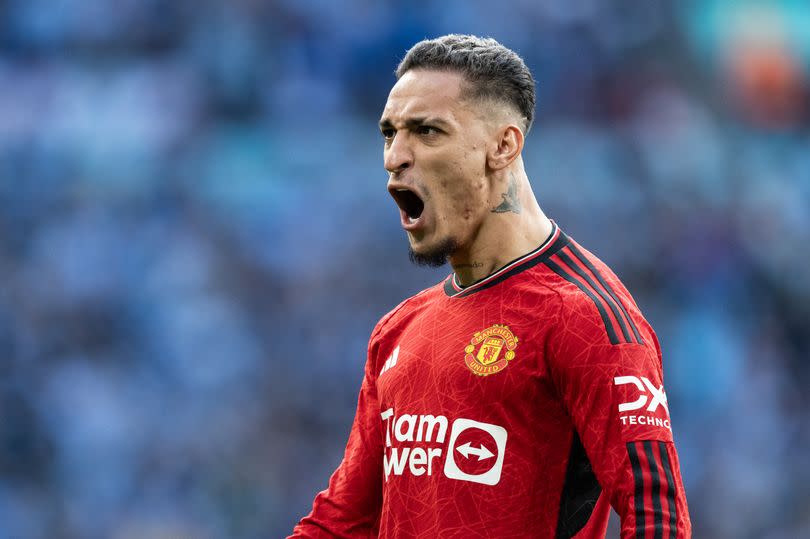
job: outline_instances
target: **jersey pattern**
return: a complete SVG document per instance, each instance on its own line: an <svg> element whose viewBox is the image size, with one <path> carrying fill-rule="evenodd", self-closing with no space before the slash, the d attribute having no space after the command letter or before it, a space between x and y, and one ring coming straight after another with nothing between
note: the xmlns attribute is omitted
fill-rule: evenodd
<svg viewBox="0 0 810 539"><path fill-rule="evenodd" d="M611 506L621 516L621 538L690 538L691 526L673 438L658 340L625 287L607 266L555 226L544 244L473 285L460 287L453 276L407 300L381 319L372 333L357 411L344 457L325 490L316 496L311 513L296 526L292 537L475 538L604 538Z"/></svg>

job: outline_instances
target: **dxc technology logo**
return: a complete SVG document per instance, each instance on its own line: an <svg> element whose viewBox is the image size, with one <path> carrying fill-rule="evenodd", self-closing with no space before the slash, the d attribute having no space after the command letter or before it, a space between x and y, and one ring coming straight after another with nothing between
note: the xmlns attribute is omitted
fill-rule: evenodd
<svg viewBox="0 0 810 539"><path fill-rule="evenodd" d="M620 419L623 425L643 425L664 427L671 430L667 400L663 384L657 388L647 377L624 376L614 377L614 385L619 386L632 384L641 392L635 401L625 402L618 405L618 410L620 414L642 409L646 406L646 415L621 415ZM664 417L655 416L660 404L664 411Z"/></svg>

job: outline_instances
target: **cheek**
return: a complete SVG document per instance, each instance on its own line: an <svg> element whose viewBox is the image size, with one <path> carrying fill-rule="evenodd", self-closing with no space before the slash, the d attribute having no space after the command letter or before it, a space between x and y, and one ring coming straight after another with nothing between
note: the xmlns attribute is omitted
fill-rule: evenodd
<svg viewBox="0 0 810 539"><path fill-rule="evenodd" d="M484 179L476 179L471 181L468 175L460 174L452 185L448 185L447 194L447 201L448 215L445 216L445 220L459 222L457 221L469 222L477 220L480 216L486 205L486 183Z"/></svg>
<svg viewBox="0 0 810 539"><path fill-rule="evenodd" d="M461 187L458 199L461 203L461 210L458 214L465 220L470 220L478 216L486 204L488 192L486 179L481 175L480 171L470 166L470 162L459 164L462 181L458 183Z"/></svg>
<svg viewBox="0 0 810 539"><path fill-rule="evenodd" d="M448 224L467 224L478 219L486 206L488 193L486 180L483 174L480 151L479 153L474 146L471 150L453 158L441 160L435 170L436 185L433 197L439 214L439 220Z"/></svg>

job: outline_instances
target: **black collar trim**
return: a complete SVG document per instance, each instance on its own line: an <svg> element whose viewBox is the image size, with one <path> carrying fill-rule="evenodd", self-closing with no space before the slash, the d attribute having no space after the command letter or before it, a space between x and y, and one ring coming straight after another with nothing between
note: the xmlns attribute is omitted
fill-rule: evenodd
<svg viewBox="0 0 810 539"><path fill-rule="evenodd" d="M569 237L552 221L552 230L548 238L538 247L532 251L508 263L493 273L466 287L458 284L455 273L451 274L445 281L443 288L446 295L453 298L464 297L498 284L510 277L537 265L546 260L569 243Z"/></svg>

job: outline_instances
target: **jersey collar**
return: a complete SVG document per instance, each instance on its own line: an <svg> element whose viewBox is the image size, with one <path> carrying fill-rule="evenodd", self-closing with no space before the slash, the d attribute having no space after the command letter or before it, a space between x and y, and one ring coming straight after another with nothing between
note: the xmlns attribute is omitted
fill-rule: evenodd
<svg viewBox="0 0 810 539"><path fill-rule="evenodd" d="M453 298L464 297L493 286L513 276L542 262L569 243L568 237L552 220L552 231L546 240L538 247L530 252L508 263L491 274L466 287L462 287L458 282L456 274L452 274L445 280L443 288L446 295Z"/></svg>

